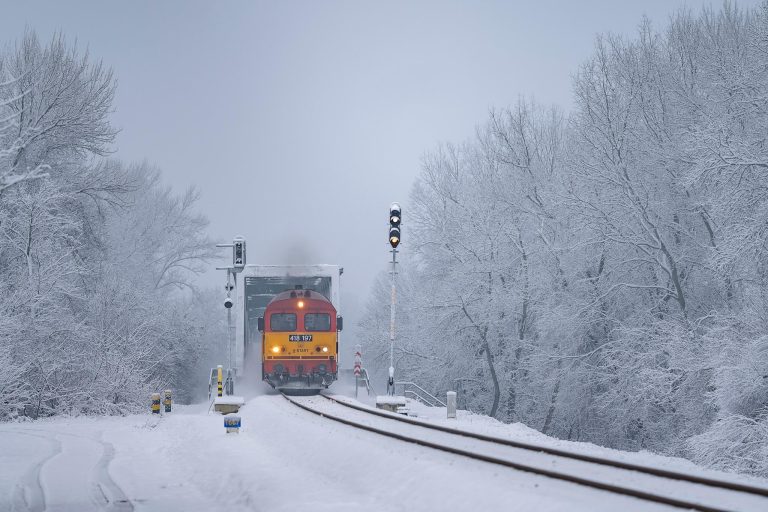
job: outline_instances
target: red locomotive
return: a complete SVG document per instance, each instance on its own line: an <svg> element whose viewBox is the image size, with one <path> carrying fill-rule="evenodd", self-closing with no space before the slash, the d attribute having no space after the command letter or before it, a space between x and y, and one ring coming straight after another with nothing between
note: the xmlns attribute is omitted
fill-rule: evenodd
<svg viewBox="0 0 768 512"><path fill-rule="evenodd" d="M342 328L343 321L328 298L318 292L298 288L280 293L267 304L263 318L259 318L258 327L262 333L262 378L273 387L283 392L297 394L314 394L327 387L337 379L338 333Z"/></svg>

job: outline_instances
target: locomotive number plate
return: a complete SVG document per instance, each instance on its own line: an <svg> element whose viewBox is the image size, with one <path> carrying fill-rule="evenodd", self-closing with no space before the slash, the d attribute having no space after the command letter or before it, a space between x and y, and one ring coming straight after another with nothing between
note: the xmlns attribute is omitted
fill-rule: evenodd
<svg viewBox="0 0 768 512"><path fill-rule="evenodd" d="M294 342L303 342L312 341L313 337L313 335L309 334L290 334L289 337L289 341Z"/></svg>

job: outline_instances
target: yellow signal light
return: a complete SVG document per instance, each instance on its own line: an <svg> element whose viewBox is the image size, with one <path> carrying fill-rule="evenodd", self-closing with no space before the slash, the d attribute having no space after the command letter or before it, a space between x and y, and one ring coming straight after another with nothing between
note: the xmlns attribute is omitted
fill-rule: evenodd
<svg viewBox="0 0 768 512"><path fill-rule="evenodd" d="M401 235L399 227L392 227L389 232L389 242L392 248L396 248L399 244L401 240Z"/></svg>

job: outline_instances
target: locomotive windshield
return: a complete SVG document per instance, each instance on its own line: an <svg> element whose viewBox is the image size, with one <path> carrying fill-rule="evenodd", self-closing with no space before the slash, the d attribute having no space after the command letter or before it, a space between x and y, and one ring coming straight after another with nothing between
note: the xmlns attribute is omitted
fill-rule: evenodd
<svg viewBox="0 0 768 512"><path fill-rule="evenodd" d="M331 322L330 315L326 313L307 313L304 317L304 327L306 331L329 331L331 327Z"/></svg>
<svg viewBox="0 0 768 512"><path fill-rule="evenodd" d="M297 321L295 313L275 313L270 316L270 329L273 331L295 331L297 327Z"/></svg>
<svg viewBox="0 0 768 512"><path fill-rule="evenodd" d="M322 276L287 276L249 276L245 278L245 326L247 339L246 351L250 350L250 345L260 343L261 335L257 328L257 318L265 316L265 310L268 303L277 295L282 292L295 289L295 285L301 285L304 290L315 291L326 297L331 297L331 278Z"/></svg>

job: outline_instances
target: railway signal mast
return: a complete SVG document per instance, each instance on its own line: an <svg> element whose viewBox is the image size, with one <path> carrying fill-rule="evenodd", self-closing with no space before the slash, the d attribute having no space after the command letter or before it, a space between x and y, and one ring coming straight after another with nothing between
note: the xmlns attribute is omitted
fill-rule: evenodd
<svg viewBox="0 0 768 512"><path fill-rule="evenodd" d="M389 375L387 385L387 395L394 395L395 391L394 380L394 355L395 321L396 289L395 281L396 271L396 263L397 248L401 241L401 208L398 202L391 203L389 214L389 243L392 248L391 295L390 316L390 360Z"/></svg>
<svg viewBox="0 0 768 512"><path fill-rule="evenodd" d="M246 241L242 236L236 236L231 244L217 244L216 247L225 248L232 247L232 265L225 267L218 267L217 270L227 270L226 296L224 305L227 310L228 329L227 334L229 357L229 366L227 372L227 392L231 395L234 391L234 376L232 375L233 361L232 353L233 349L231 309L234 303L231 297L231 293L237 284L236 274L244 270L246 262Z"/></svg>

